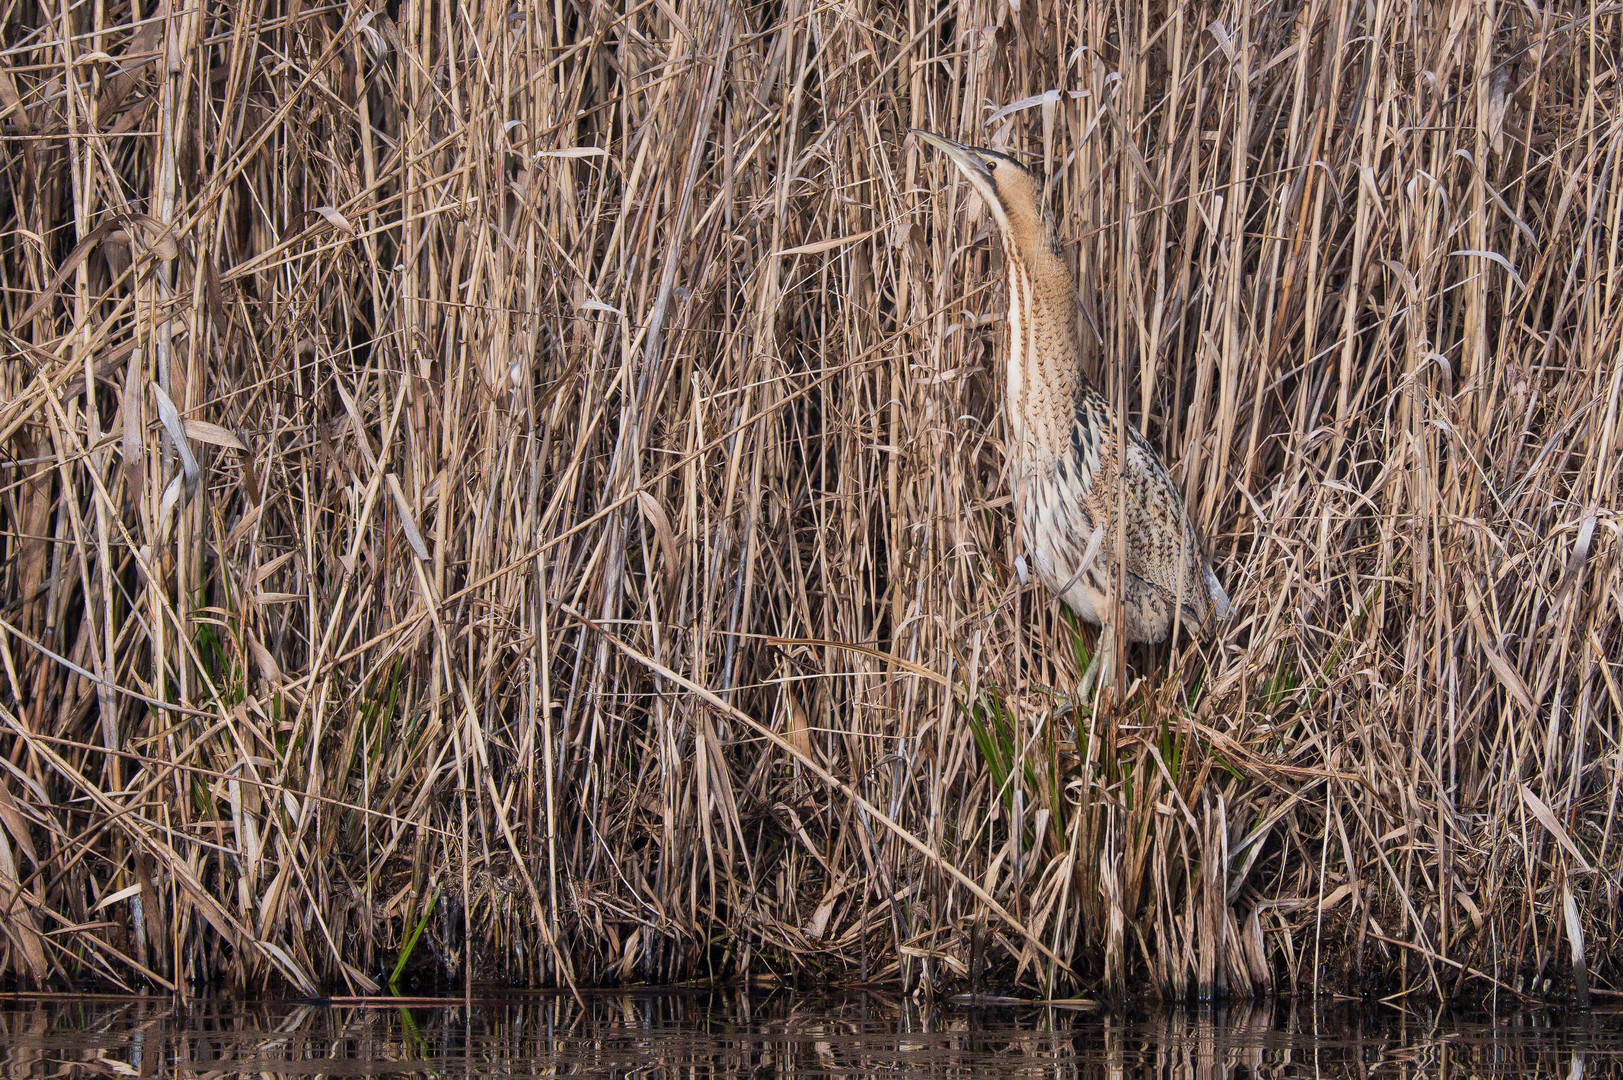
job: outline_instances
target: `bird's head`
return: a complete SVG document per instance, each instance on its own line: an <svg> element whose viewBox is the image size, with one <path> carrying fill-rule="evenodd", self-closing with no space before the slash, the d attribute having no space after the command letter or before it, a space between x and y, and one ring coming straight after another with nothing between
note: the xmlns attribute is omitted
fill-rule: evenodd
<svg viewBox="0 0 1623 1080"><path fill-rule="evenodd" d="M1031 170L1011 157L993 150L965 145L919 129L910 129L922 142L942 151L960 170L983 199L997 222L1006 244L1028 255L1053 248L1052 232L1044 209L1044 183Z"/></svg>

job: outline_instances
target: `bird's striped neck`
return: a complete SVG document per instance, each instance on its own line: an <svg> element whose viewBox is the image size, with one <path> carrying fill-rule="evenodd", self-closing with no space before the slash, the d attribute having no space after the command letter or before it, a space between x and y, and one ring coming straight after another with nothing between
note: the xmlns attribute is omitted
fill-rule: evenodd
<svg viewBox="0 0 1623 1080"><path fill-rule="evenodd" d="M1006 405L1017 456L1029 467L1048 467L1069 449L1079 403L1090 387L1080 367L1079 312L1074 277L1056 251L1018 252L1005 243L1010 312L1010 348L1006 379Z"/></svg>

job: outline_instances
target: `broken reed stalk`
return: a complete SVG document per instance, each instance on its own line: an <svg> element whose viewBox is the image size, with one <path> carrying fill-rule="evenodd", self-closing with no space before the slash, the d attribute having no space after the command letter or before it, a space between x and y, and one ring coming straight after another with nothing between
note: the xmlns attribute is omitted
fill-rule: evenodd
<svg viewBox="0 0 1623 1080"><path fill-rule="evenodd" d="M0 964L22 981L374 991L419 925L442 974L533 983L838 978L952 986L984 955L990 983L1054 994L1143 983L1165 996L1323 989L1562 995L1576 969L1602 990L1616 977L1620 755L1620 387L1619 12L1496 4L1009 4L675 5L126 6L6 7L0 49L0 265L6 357L0 401L0 909ZM1002 270L969 192L901 133L914 125L1018 153L1054 177L1052 204L1079 266L1096 376L1175 466L1241 615L1214 649L1133 649L1134 688L1116 713L1048 715L1091 643L1038 586L1020 588L1001 443Z"/></svg>

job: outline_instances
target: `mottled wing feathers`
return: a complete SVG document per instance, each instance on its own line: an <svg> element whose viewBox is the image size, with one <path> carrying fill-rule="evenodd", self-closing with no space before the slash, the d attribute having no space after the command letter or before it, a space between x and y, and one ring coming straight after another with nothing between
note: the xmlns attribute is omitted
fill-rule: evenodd
<svg viewBox="0 0 1623 1080"><path fill-rule="evenodd" d="M1127 527L1127 561L1125 579L1126 636L1132 640L1159 640L1170 632L1173 611L1181 608L1181 620L1193 633L1208 634L1232 614L1229 600L1209 567L1207 555L1181 495L1152 446L1129 424L1126 468L1118 473L1115 458L1116 423L1102 399L1091 393L1078 407L1077 429L1097 431L1090 481L1077 495L1088 520L1114 522L1125 508ZM1107 531L1098 559L1098 584L1102 593L1115 588L1115 527Z"/></svg>
<svg viewBox="0 0 1623 1080"><path fill-rule="evenodd" d="M1132 427L1130 433L1126 477L1129 523L1128 572L1155 590L1169 605L1181 602L1183 620L1193 632L1210 633L1216 622L1230 617L1228 598L1210 570L1205 550L1188 512L1183 497L1149 443Z"/></svg>

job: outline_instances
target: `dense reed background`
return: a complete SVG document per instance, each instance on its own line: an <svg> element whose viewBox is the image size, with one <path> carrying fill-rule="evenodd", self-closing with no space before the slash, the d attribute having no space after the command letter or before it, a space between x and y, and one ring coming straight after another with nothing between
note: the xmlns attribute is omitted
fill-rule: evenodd
<svg viewBox="0 0 1623 1080"><path fill-rule="evenodd" d="M1564 996L1581 952L1601 992L1617 974L1623 624L1620 8L1487 1L1195 0L546 4L13 3L0 42L0 280L5 356L0 414L0 957L19 980L371 991L394 969L545 984L745 977L1001 985L1044 993L1351 991ZM1216 646L1135 648L1123 707L1053 711L1091 641L1036 583L1022 588L1003 468L1001 259L982 210L909 125L1011 151L1047 172L1097 348L1087 367L1130 407L1183 486L1240 614Z"/></svg>

